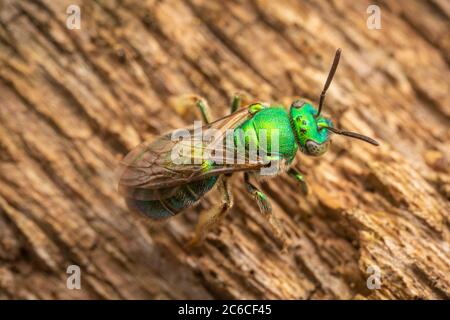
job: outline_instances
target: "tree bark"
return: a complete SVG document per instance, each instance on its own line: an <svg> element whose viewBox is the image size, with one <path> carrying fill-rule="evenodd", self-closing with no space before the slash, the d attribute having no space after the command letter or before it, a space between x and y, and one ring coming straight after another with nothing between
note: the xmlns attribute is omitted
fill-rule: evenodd
<svg viewBox="0 0 450 320"><path fill-rule="evenodd" d="M174 298L291 299L450 299L450 223L449 219L450 177L449 167L450 80L449 2L441 0L419 1L384 1L377 3L381 10L381 29L368 30L366 9L372 1L203 1L197 0L145 1L3 0L0 4L0 299L36 298L41 299L170 299ZM298 185L285 175L261 182L292 246L288 253L278 249L277 240L252 199L246 194L240 174L233 176L234 208L197 250L184 249L184 245L192 235L199 212L220 200L215 190L198 205L157 228L131 214L115 189L114 170L119 160L136 145L175 128L187 126L199 116L197 111L180 108L175 97L192 92L206 97L217 117L226 115L231 94L242 89L262 101L280 101L288 104L298 96L317 101L337 46L343 48L342 60L328 94L324 111L338 127L372 136L382 143L379 148L342 137L335 137L330 151L319 159L298 155L298 164L305 170L310 189L308 197L302 195ZM81 30L68 30L66 8L73 3L81 7ZM69 290L66 286L68 265L80 266L82 290Z"/></svg>

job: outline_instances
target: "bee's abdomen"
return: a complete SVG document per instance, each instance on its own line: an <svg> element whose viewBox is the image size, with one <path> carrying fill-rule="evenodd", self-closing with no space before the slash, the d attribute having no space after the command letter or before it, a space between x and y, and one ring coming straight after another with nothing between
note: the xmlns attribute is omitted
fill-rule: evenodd
<svg viewBox="0 0 450 320"><path fill-rule="evenodd" d="M139 200L127 198L126 201L129 207L143 214L153 220L162 220L171 217L192 206L206 193L212 189L216 182L218 177L215 176L202 180L191 182L183 186L180 186L178 191L173 196L159 200Z"/></svg>

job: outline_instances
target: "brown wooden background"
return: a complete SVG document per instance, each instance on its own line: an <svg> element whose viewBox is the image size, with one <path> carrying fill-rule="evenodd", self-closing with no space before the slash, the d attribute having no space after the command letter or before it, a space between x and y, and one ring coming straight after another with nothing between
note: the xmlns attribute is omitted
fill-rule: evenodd
<svg viewBox="0 0 450 320"><path fill-rule="evenodd" d="M366 26L368 1L210 1L190 0L150 1L0 0L0 298L112 298L116 299L199 298L329 299L370 298L450 298L449 200L450 196L449 149L450 98L449 91L450 69L449 2L444 0L416 1L380 1L382 30L369 30ZM118 160L136 144L172 129L188 125L198 116L195 110L178 109L175 96L195 92L208 98L216 116L226 115L230 94L243 89L263 101L290 101L299 95L317 101L336 48L343 47L343 57L328 97L325 111L340 127L370 135L382 142L379 148L336 136L330 152L317 160L299 155L300 164L306 171L311 191L309 197L302 196L296 183L283 175L263 184L262 188L270 196L275 211L293 245L288 253L279 252L269 227L244 189L241 176L234 177L235 206L220 227L209 235L202 248L190 252L182 246L191 236L199 210L210 207L218 197L214 191L197 208L189 210L161 228L151 230L149 224L130 214L115 190L113 173ZM82 269L82 290L66 289L66 268L73 263ZM81 30L66 29L67 5L81 5ZM367 289L368 266L379 266L382 277L380 290Z"/></svg>

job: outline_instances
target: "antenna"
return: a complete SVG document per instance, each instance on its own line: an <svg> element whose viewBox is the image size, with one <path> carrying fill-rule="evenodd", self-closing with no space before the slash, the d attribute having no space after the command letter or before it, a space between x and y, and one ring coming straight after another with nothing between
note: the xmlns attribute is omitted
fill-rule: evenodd
<svg viewBox="0 0 450 320"><path fill-rule="evenodd" d="M373 139L369 137L356 133L342 130L331 127L325 126L320 126L336 134L342 135L361 140L376 146L379 146L379 143Z"/></svg>
<svg viewBox="0 0 450 320"><path fill-rule="evenodd" d="M326 81L320 96L318 111L315 117L316 118L320 115L325 98L327 89L328 89L330 85L336 71L337 67L339 63L341 52L341 48L338 48L336 51L333 63L330 70Z"/></svg>

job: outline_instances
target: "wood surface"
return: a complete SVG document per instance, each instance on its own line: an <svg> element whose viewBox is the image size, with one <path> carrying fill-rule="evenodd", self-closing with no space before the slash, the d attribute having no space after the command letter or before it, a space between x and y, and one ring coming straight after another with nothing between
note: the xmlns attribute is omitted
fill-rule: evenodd
<svg viewBox="0 0 450 320"><path fill-rule="evenodd" d="M449 1L375 1L381 9L381 30L367 28L369 1L216 1L182 0L158 1L0 0L0 299L399 299L450 299L450 147L450 72ZM232 177L235 207L197 250L187 250L184 245L192 235L199 212L220 201L216 191L210 192L201 203L158 228L130 213L116 190L114 172L119 160L136 145L176 128L187 126L200 117L196 110L181 108L176 97L193 92L208 99L216 118L227 114L231 94L243 90L261 101L278 101L288 104L299 96L317 101L337 47L344 49L341 62L328 94L324 111L341 128L366 134L381 142L378 148L358 141L335 136L329 152L317 159L298 154L298 165L305 171L311 192L305 198L295 181L285 175L261 182L292 246L286 253L277 248L277 239L245 190L241 173ZM66 289L67 266L76 265L81 267L82 290ZM68 30L66 7L74 3L81 7L81 30ZM378 268L382 277L379 289L368 289L372 268Z"/></svg>

